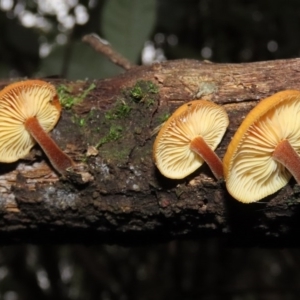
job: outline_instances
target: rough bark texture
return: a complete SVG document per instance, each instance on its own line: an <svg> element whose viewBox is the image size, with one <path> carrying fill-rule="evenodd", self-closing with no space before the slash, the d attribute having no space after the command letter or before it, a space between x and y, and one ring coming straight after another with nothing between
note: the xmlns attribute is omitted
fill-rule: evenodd
<svg viewBox="0 0 300 300"><path fill-rule="evenodd" d="M2 244L24 242L47 243L105 243L130 244L153 243L173 238L186 237L225 236L238 245L246 243L298 243L300 187L293 180L282 190L265 200L250 205L239 203L228 195L224 184L216 181L206 165L184 180L169 180L160 175L153 164L151 131L182 103L201 97L223 105L229 114L230 126L216 153L222 158L230 139L246 114L254 107L258 100L283 89L300 89L300 59L293 59L243 64L218 64L188 60L171 61L151 66L136 67L115 78L90 82L53 80L66 107L58 124L51 134L61 148L77 162L85 165L94 178L90 183L79 184L58 178L37 145L26 159L12 164L1 164L0 185L0 203L1 207L0 234ZM6 85L9 81L0 81L0 87Z"/></svg>

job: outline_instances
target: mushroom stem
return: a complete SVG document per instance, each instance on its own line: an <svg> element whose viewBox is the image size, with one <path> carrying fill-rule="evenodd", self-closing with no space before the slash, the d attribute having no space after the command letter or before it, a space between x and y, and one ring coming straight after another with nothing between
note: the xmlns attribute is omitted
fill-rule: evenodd
<svg viewBox="0 0 300 300"><path fill-rule="evenodd" d="M35 117L31 117L26 120L25 125L26 129L40 146L43 150L54 168L58 172L63 175L65 174L67 169L75 165L70 157L64 153L50 137L43 129Z"/></svg>
<svg viewBox="0 0 300 300"><path fill-rule="evenodd" d="M291 145L288 140L285 139L280 142L276 147L274 152L273 153L272 157L278 162L282 164L293 176L299 185L300 183L300 158L298 154L295 150Z"/></svg>
<svg viewBox="0 0 300 300"><path fill-rule="evenodd" d="M190 149L196 153L203 158L206 163L207 163L215 177L219 180L223 178L223 166L222 162L218 156L216 154L208 145L202 137L198 136L192 140L190 144Z"/></svg>

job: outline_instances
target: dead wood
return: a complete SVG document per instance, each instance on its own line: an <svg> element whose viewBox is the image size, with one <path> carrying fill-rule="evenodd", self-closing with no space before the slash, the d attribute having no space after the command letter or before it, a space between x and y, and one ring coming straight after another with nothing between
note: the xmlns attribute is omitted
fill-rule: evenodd
<svg viewBox="0 0 300 300"><path fill-rule="evenodd" d="M59 178L37 146L29 157L13 164L1 164L0 185L0 204L1 208L0 235L2 244L27 242L42 243L112 243L129 245L162 241L174 238L214 236L228 237L236 244L273 242L281 244L298 243L300 189L293 180L279 192L265 200L249 205L239 203L227 194L224 183L217 183L208 168L204 166L187 178L179 181L167 179L160 175L152 161L152 143L151 131L158 125L177 107L183 103L196 98L208 99L225 106L230 118L230 126L216 154L223 157L230 139L244 117L258 100L283 89L300 89L300 59L291 59L243 64L219 64L189 60L170 61L150 66L134 67L118 77L96 81L79 81L51 80L67 103L59 123L51 134L61 148L76 161L85 164L94 179L86 184L78 184ZM9 80L1 80L0 87L8 84Z"/></svg>

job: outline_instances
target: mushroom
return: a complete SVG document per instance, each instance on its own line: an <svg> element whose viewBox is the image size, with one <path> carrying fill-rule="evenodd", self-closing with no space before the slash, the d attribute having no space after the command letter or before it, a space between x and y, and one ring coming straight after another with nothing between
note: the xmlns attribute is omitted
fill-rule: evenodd
<svg viewBox="0 0 300 300"><path fill-rule="evenodd" d="M246 117L236 132L229 145L223 161L224 169L224 174L227 188L230 194L239 201L246 203L255 202L269 195L274 193L286 185L293 175L299 185L300 182L300 92L295 90L286 90L275 94L261 101Z"/></svg>
<svg viewBox="0 0 300 300"><path fill-rule="evenodd" d="M180 106L165 123L162 127L157 136L153 148L153 156L157 167L164 176L174 179L180 179L186 177L200 167L205 161L208 165L217 179L223 178L223 169L222 162L215 153L214 150L220 142L224 134L229 123L228 117L224 108L209 101L203 100L195 100Z"/></svg>
<svg viewBox="0 0 300 300"><path fill-rule="evenodd" d="M13 162L26 156L34 145L36 141L44 151L52 165L60 174L64 175L67 169L73 166L73 160L63 152L50 137L47 132L51 131L56 124L60 116L61 110L61 106L54 86L46 82L39 80L28 80L11 84L4 88L0 93L0 161L7 163Z"/></svg>

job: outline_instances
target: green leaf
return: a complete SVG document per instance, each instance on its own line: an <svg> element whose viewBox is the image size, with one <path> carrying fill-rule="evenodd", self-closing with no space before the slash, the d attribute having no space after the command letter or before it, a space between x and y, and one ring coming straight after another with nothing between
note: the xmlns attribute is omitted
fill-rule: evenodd
<svg viewBox="0 0 300 300"><path fill-rule="evenodd" d="M145 42L150 36L155 24L156 18L156 0L107 0L103 9L101 21L101 28L105 39L119 52L125 57L134 63L136 63L139 59L141 51Z"/></svg>
<svg viewBox="0 0 300 300"><path fill-rule="evenodd" d="M68 79L95 79L111 77L119 74L122 70L118 67L109 61L107 58L93 50L89 45L77 41L72 43L72 52L70 55L70 59L68 67L67 76ZM61 67L65 58L65 50L64 46L57 46L54 51L53 50L49 56L42 60L39 71L39 76L47 76L61 73Z"/></svg>

